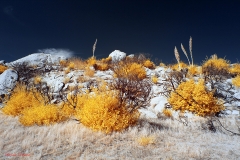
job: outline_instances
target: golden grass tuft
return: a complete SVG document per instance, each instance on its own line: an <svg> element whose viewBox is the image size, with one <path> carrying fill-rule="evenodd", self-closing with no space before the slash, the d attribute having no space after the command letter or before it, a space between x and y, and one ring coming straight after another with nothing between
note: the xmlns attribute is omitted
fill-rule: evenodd
<svg viewBox="0 0 240 160"><path fill-rule="evenodd" d="M151 77L151 81L155 84L159 83L158 82L158 77L155 75Z"/></svg>
<svg viewBox="0 0 240 160"><path fill-rule="evenodd" d="M142 136L137 139L138 144L142 146L146 146L151 144L155 144L156 139L155 136Z"/></svg>
<svg viewBox="0 0 240 160"><path fill-rule="evenodd" d="M84 72L84 75L89 77L93 77L95 73L95 71L89 67L87 67Z"/></svg>
<svg viewBox="0 0 240 160"><path fill-rule="evenodd" d="M172 117L172 111L169 109L163 109L163 114L168 117L170 117L168 118Z"/></svg>

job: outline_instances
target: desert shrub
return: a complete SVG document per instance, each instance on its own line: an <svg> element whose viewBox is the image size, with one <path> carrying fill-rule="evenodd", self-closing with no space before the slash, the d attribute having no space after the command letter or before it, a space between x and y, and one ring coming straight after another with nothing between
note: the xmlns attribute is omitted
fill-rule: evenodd
<svg viewBox="0 0 240 160"><path fill-rule="evenodd" d="M54 105L45 105L41 104L39 105L33 104L33 106L25 109L22 111L22 115L19 118L19 122L24 125L26 126L37 125L48 125L56 123L62 121L66 119L66 117L63 117L60 111L58 106Z"/></svg>
<svg viewBox="0 0 240 160"><path fill-rule="evenodd" d="M236 76L236 77L232 79L232 84L237 87L240 87L240 75Z"/></svg>
<svg viewBox="0 0 240 160"><path fill-rule="evenodd" d="M143 66L150 69L155 69L155 65L151 60L147 59L147 60L143 62Z"/></svg>
<svg viewBox="0 0 240 160"><path fill-rule="evenodd" d="M137 110L133 112L130 112L126 109L125 104L119 102L119 99L116 92L114 91L106 91L102 92L94 90L96 91L93 93L88 93L87 96L87 101L85 101L80 109L77 109L76 113L76 117L80 120L82 124L94 130L98 131L102 131L106 133L109 133L115 131L120 131L136 123L139 117L139 113Z"/></svg>
<svg viewBox="0 0 240 160"><path fill-rule="evenodd" d="M135 63L128 62L130 63L123 61L120 62L115 66L111 69L114 71L115 75L113 75L117 78L121 78L134 79L144 80L142 79L146 78L146 72L143 66L140 64L133 62Z"/></svg>
<svg viewBox="0 0 240 160"><path fill-rule="evenodd" d="M180 61L179 63L172 65L171 64L171 69L175 71L179 71L179 66L180 68L180 69L185 68L187 68L188 65L185 63Z"/></svg>
<svg viewBox="0 0 240 160"><path fill-rule="evenodd" d="M150 81L146 79L142 80L131 79L121 78L117 78L110 84L110 88L113 90L119 91L118 92L118 97L121 104L124 104L128 111L132 112L138 110L136 109L142 108L148 105L149 103L150 98L149 96L151 92L152 86Z"/></svg>
<svg viewBox="0 0 240 160"><path fill-rule="evenodd" d="M230 73L238 75L240 75L240 64L238 63L236 65L235 63L232 67L231 66L229 70L230 72Z"/></svg>
<svg viewBox="0 0 240 160"><path fill-rule="evenodd" d="M9 68L3 65L0 65L0 74L1 74L6 70Z"/></svg>
<svg viewBox="0 0 240 160"><path fill-rule="evenodd" d="M142 136L137 139L138 144L142 146L146 146L150 144L154 144L156 139L155 136Z"/></svg>
<svg viewBox="0 0 240 160"><path fill-rule="evenodd" d="M155 84L159 83L158 82L158 77L155 75L151 77L151 81Z"/></svg>
<svg viewBox="0 0 240 160"><path fill-rule="evenodd" d="M223 76L223 75L227 76L229 72L229 70L230 62L227 60L220 58L217 57L217 55L213 55L210 59L208 59L204 62L202 66L202 70L203 74L208 76L209 75L219 75Z"/></svg>
<svg viewBox="0 0 240 160"><path fill-rule="evenodd" d="M20 115L23 110L30 107L34 104L36 105L40 105L43 100L41 95L37 92L31 92L28 90L27 89L26 85L18 83L12 92L9 98L6 102L4 108L2 109L3 113L7 114L8 115L16 116Z"/></svg>
<svg viewBox="0 0 240 160"><path fill-rule="evenodd" d="M183 82L175 89L177 90L172 91L170 95L170 98L168 98L168 101L174 110L178 110L182 112L189 111L196 114L196 115L203 116L212 116L224 109L222 102L214 97L212 92L211 92L206 89L204 80L200 79L198 83L195 83L194 80L190 80L185 82Z"/></svg>

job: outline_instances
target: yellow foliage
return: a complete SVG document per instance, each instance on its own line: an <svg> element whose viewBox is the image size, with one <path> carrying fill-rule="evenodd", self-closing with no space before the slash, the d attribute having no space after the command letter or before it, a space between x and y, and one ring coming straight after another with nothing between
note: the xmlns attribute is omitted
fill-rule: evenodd
<svg viewBox="0 0 240 160"><path fill-rule="evenodd" d="M172 117L172 111L169 109L163 109L163 114L168 117Z"/></svg>
<svg viewBox="0 0 240 160"><path fill-rule="evenodd" d="M1 74L6 70L8 69L6 66L2 65L0 65L0 74Z"/></svg>
<svg viewBox="0 0 240 160"><path fill-rule="evenodd" d="M128 63L120 62L119 66L118 67L115 71L115 77L133 78L138 78L136 79L143 80L145 77L146 79L146 72L143 66L140 64L133 62L135 63Z"/></svg>
<svg viewBox="0 0 240 160"><path fill-rule="evenodd" d="M234 64L230 69L230 73L231 73L235 74L240 75L240 64L238 63L236 64Z"/></svg>
<svg viewBox="0 0 240 160"><path fill-rule="evenodd" d="M232 84L237 87L240 87L240 75L237 75L236 77L232 79Z"/></svg>
<svg viewBox="0 0 240 160"><path fill-rule="evenodd" d="M48 125L52 124L65 120L66 118L61 115L59 109L59 107L55 105L46 105L40 104L42 105L35 105L29 108L27 108L22 111L22 115L19 118L19 122L23 124L25 126L30 126L35 124L38 125Z"/></svg>
<svg viewBox="0 0 240 160"><path fill-rule="evenodd" d="M151 61L149 60L147 60L143 62L143 66L150 69L154 69L155 68L155 64Z"/></svg>
<svg viewBox="0 0 240 160"><path fill-rule="evenodd" d="M152 82L155 84L158 82L158 77L154 75L154 76L151 77Z"/></svg>
<svg viewBox="0 0 240 160"><path fill-rule="evenodd" d="M204 83L204 80L200 80L198 81L200 82L196 83L192 79L186 82L182 82L175 91L171 92L170 98L168 100L169 104L170 103L174 110L179 110L182 112L189 111L194 113L200 116L211 116L220 111L224 109L222 102L214 97L212 92L206 90Z"/></svg>
<svg viewBox="0 0 240 160"><path fill-rule="evenodd" d="M92 66L96 64L97 61L95 57L89 57L91 58L87 59L87 64L88 66Z"/></svg>
<svg viewBox="0 0 240 160"><path fill-rule="evenodd" d="M179 69L179 65L180 67L180 69L185 68L187 68L188 65L186 63L182 62L175 64L171 66L171 69L174 70L178 71Z"/></svg>
<svg viewBox="0 0 240 160"><path fill-rule="evenodd" d="M27 91L26 86L22 84L17 84L17 85L13 91L11 95L9 100L6 103L6 104L2 110L3 112L4 113L8 115L16 116L20 115L22 111L26 108L28 108L34 105L39 105L44 102L40 93L36 92L31 92Z"/></svg>
<svg viewBox="0 0 240 160"><path fill-rule="evenodd" d="M201 73L201 70L198 66L194 65L189 65L188 68L188 74L193 75L197 75Z"/></svg>
<svg viewBox="0 0 240 160"><path fill-rule="evenodd" d="M138 137L137 142L142 146L146 146L150 144L154 144L155 142L155 138L156 140L155 136L143 136L139 138Z"/></svg>
<svg viewBox="0 0 240 160"><path fill-rule="evenodd" d="M68 118L74 115L75 115L76 112L73 106L69 104L63 104L65 105L61 105L63 106L59 108L62 108L60 110L60 114L64 117L68 117Z"/></svg>
<svg viewBox="0 0 240 160"><path fill-rule="evenodd" d="M202 66L203 70L205 70L205 68L209 67L213 67L219 69L223 69L228 71L229 70L230 62L227 60L221 58L217 58L217 56L211 56L213 57L209 59L204 62Z"/></svg>
<svg viewBox="0 0 240 160"><path fill-rule="evenodd" d="M69 62L68 67L71 71L72 68L73 70L75 66L74 62Z"/></svg>
<svg viewBox="0 0 240 160"><path fill-rule="evenodd" d="M138 111L134 111L131 113L127 111L124 104L120 105L118 97L114 91L103 91L105 92L95 90L94 93L88 93L87 96L87 101L86 99L80 108L81 109L77 109L76 117L80 120L82 124L96 131L102 131L106 133L109 133L115 131L120 131L136 123L139 117L139 113Z"/></svg>

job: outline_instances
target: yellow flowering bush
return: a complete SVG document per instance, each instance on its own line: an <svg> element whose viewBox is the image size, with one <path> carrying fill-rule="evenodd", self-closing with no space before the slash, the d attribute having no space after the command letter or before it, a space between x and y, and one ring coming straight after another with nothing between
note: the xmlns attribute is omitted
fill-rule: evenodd
<svg viewBox="0 0 240 160"><path fill-rule="evenodd" d="M231 73L235 74L240 75L240 64L238 63L236 64L234 64L230 69L230 73Z"/></svg>
<svg viewBox="0 0 240 160"><path fill-rule="evenodd" d="M56 123L62 121L66 119L66 117L64 117L60 114L59 107L55 105L46 105L40 104L42 105L35 105L29 108L27 108L22 111L22 115L19 118L19 122L25 126L38 125L48 125Z"/></svg>
<svg viewBox="0 0 240 160"><path fill-rule="evenodd" d="M6 70L8 69L6 66L2 65L0 65L0 74L1 74Z"/></svg>
<svg viewBox="0 0 240 160"><path fill-rule="evenodd" d="M76 116L80 121L82 124L96 131L102 131L106 133L109 133L115 131L120 131L136 123L139 117L139 113L137 110L130 113L127 109L126 109L124 104L120 104L119 101L117 94L113 91L106 91L104 92L96 91L93 93L89 93L87 98L88 100L83 103L82 107L76 110Z"/></svg>
<svg viewBox="0 0 240 160"><path fill-rule="evenodd" d="M189 111L196 114L200 116L212 116L216 113L219 112L224 109L222 102L214 97L212 92L208 91L205 87L204 82L205 81L201 79L198 83L195 83L191 78L191 80L184 82L183 82L179 85L175 91L171 92L170 97L168 101L174 110L179 110L182 112Z"/></svg>
<svg viewBox="0 0 240 160"><path fill-rule="evenodd" d="M146 79L146 72L143 66L140 64L133 62L135 63L128 63L120 62L120 64L115 68L114 69L115 73L115 77L127 78L143 80L145 77Z"/></svg>
<svg viewBox="0 0 240 160"><path fill-rule="evenodd" d="M240 87L240 75L237 75L236 77L232 79L232 84L237 87Z"/></svg>
<svg viewBox="0 0 240 160"><path fill-rule="evenodd" d="M44 101L40 93L36 92L29 92L27 89L25 85L21 84L17 84L17 85L13 91L8 101L7 100L3 109L2 108L3 113L4 113L8 115L17 116L23 113L20 113L26 108L28 108L32 106L33 104L35 105L39 105Z"/></svg>
<svg viewBox="0 0 240 160"><path fill-rule="evenodd" d="M150 69L154 69L155 68L155 64L151 61L148 59L149 60L145 60L143 63L143 66Z"/></svg>

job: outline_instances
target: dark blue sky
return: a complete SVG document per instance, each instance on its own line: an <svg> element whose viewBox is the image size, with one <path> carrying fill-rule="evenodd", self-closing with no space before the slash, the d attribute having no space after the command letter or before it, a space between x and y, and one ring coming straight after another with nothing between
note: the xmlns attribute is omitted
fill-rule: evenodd
<svg viewBox="0 0 240 160"><path fill-rule="evenodd" d="M188 47L190 35L193 39L193 56L196 63L199 64L208 56L217 53L219 57L225 57L233 63L240 60L240 1L204 0L136 0L95 0L23 0L0 0L0 59L9 62L38 51L38 49L53 48L69 49L75 53L78 57L86 58L92 56L92 47L97 37L98 41L95 53L98 58L107 57L113 50L120 50L128 54L145 53L152 55L152 59L158 59L165 63L170 63L175 62L174 52L174 47L177 46L181 60L188 62L181 50L181 42L189 54Z"/></svg>

